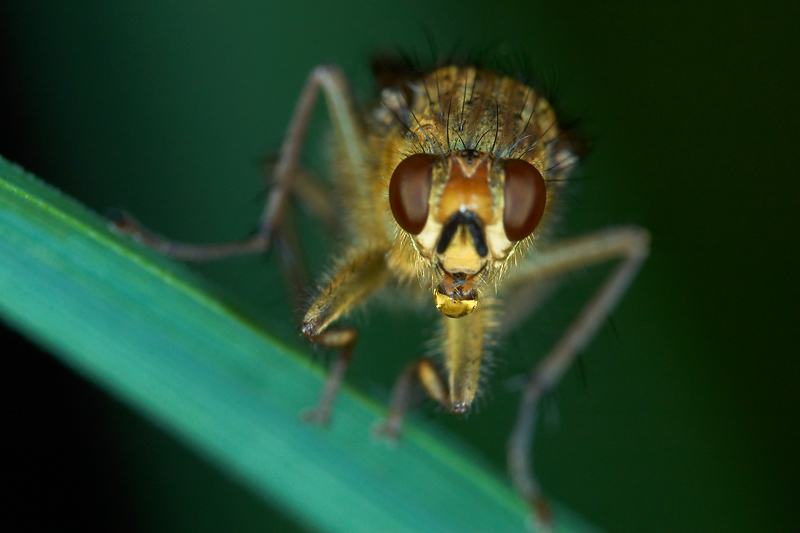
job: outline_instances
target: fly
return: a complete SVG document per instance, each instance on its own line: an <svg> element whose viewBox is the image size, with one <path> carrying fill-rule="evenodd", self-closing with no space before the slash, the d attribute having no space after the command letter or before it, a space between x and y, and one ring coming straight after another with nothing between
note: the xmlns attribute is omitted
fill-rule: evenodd
<svg viewBox="0 0 800 533"><path fill-rule="evenodd" d="M550 513L532 469L531 458L536 417L541 396L552 389L622 297L649 253L649 233L635 226L617 226L555 243L548 238L568 174L579 159L547 98L524 82L473 66L446 66L424 74L412 73L395 77L381 89L379 103L361 115L353 110L346 78L336 66L322 65L312 70L301 93L274 169L273 184L255 236L244 241L207 245L176 243L147 231L126 215L116 225L147 245L175 258L203 260L265 251L280 238L288 197L309 184L298 166L306 132L319 92L325 97L336 139L335 183L342 201L348 244L301 321L301 333L312 342L338 351L317 405L306 418L327 424L357 340L357 331L338 320L388 285L421 305L434 305L441 313L440 357L436 359L418 357L407 366L393 389L389 413L380 431L389 438L397 439L413 390L418 387L453 414L468 414L480 390L483 365L493 340L517 326L548 292L524 290L554 282L561 274L612 260L616 265L553 348L531 370L508 445L508 470L516 488L542 522L550 522Z"/></svg>

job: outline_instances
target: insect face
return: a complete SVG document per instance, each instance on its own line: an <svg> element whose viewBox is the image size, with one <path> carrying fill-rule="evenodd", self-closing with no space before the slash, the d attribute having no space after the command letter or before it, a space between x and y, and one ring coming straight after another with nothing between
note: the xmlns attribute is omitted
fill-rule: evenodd
<svg viewBox="0 0 800 533"><path fill-rule="evenodd" d="M496 271L507 259L517 243L531 235L544 214L546 199L545 181L537 169L525 160L497 158L487 152L465 149L451 152L443 157L432 154L414 154L403 160L393 172L389 188L389 200L392 213L399 226L410 235L419 254L434 266L434 295L436 306L446 317L457 318L470 314L477 306L477 291L485 280L487 271Z"/></svg>

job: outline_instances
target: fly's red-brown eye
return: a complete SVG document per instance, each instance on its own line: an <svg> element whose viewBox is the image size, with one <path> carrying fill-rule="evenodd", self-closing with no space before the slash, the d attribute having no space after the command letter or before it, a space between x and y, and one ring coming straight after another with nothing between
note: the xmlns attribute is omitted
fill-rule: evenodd
<svg viewBox="0 0 800 533"><path fill-rule="evenodd" d="M517 159L509 159L505 165L505 178L503 224L507 238L511 241L520 241L532 233L543 216L546 200L545 182L540 172L532 165L525 161Z"/></svg>
<svg viewBox="0 0 800 533"><path fill-rule="evenodd" d="M392 175L389 188L389 198L391 210L395 219L402 229L414 235L420 234L427 220L429 207L429 197L431 186L433 165L437 158L434 154L415 154L406 158L397 166Z"/></svg>

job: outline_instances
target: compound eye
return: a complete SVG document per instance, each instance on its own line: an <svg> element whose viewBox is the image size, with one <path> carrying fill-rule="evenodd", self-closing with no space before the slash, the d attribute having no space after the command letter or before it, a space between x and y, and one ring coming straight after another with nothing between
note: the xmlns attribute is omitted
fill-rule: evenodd
<svg viewBox="0 0 800 533"><path fill-rule="evenodd" d="M389 198L391 210L395 219L402 229L413 235L419 234L424 227L427 220L429 207L429 196L431 187L433 166L437 158L434 154L415 154L406 158L397 166L392 175L389 188Z"/></svg>
<svg viewBox="0 0 800 533"><path fill-rule="evenodd" d="M515 242L523 239L531 234L541 220L545 209L546 197L545 182L540 172L530 163L517 159L509 159L505 165L505 184L504 195L505 203L503 215L504 230L508 239Z"/></svg>

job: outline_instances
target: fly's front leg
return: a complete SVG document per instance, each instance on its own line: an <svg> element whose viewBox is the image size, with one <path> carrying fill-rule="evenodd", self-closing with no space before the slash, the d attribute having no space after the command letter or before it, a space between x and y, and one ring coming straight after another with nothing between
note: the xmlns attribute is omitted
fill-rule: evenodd
<svg viewBox="0 0 800 533"><path fill-rule="evenodd" d="M547 525L551 520L551 515L532 470L531 454L539 401L543 394L555 386L579 353L588 343L628 288L649 252L649 235L644 229L623 227L609 229L589 236L578 238L539 252L537 259L516 275L511 287L534 282L573 270L614 259L621 260L549 353L537 364L524 391L515 426L508 443L508 467L515 487L530 504L541 522Z"/></svg>
<svg viewBox="0 0 800 533"><path fill-rule="evenodd" d="M326 99L334 128L344 145L346 157L354 168L360 168L362 161L361 146L363 135L353 112L348 93L348 83L338 67L322 65L315 68L308 77L296 106L274 168L272 188L260 218L257 233L251 238L239 241L210 244L194 244L170 240L148 230L128 214L121 212L112 225L116 230L132 235L143 244L168 256L189 261L207 261L226 257L264 252L268 250L283 222L286 206L290 192L293 188L293 177L297 174L299 158L318 95L321 90Z"/></svg>
<svg viewBox="0 0 800 533"><path fill-rule="evenodd" d="M385 263L385 249L371 249L354 254L344 260L332 274L332 279L309 308L301 324L302 333L311 341L326 347L340 349L337 357L333 364L325 387L316 407L305 415L308 420L326 424L329 420L334 402L349 363L357 337L355 329L347 327L331 327L334 321L363 302L376 290L385 284L389 277L389 273Z"/></svg>
<svg viewBox="0 0 800 533"><path fill-rule="evenodd" d="M428 359L419 359L406 368L393 389L389 416L377 429L378 434L392 440L397 440L401 431L403 419L416 385L420 385L428 396L454 414L461 415L468 414L476 395L481 377L481 372L491 333L496 327L492 300L482 301L474 313L458 318L443 317L443 333L441 337L443 362L443 372L439 371Z"/></svg>
<svg viewBox="0 0 800 533"><path fill-rule="evenodd" d="M479 303L478 309L471 314L458 318L443 317L445 326L444 343L444 363L447 376L449 395L449 409L455 414L464 415L470 412L472 404L478 391L482 367L490 334L495 328L493 302L485 299Z"/></svg>
<svg viewBox="0 0 800 533"><path fill-rule="evenodd" d="M398 442L402 427L404 418L418 385L422 387L427 396L449 410L450 406L449 399L449 390L446 382L442 377L439 371L429 359L420 358L408 365L398 379L392 391L388 417L379 423L374 432L377 436L382 437L391 442Z"/></svg>
<svg viewBox="0 0 800 533"><path fill-rule="evenodd" d="M306 421L318 423L325 426L329 423L333 406L339 389L351 360L352 353L358 336L357 332L354 328L346 327L330 328L319 334L308 336L309 340L327 348L339 349L339 351L329 371L329 375L316 407L304 412L303 416Z"/></svg>

